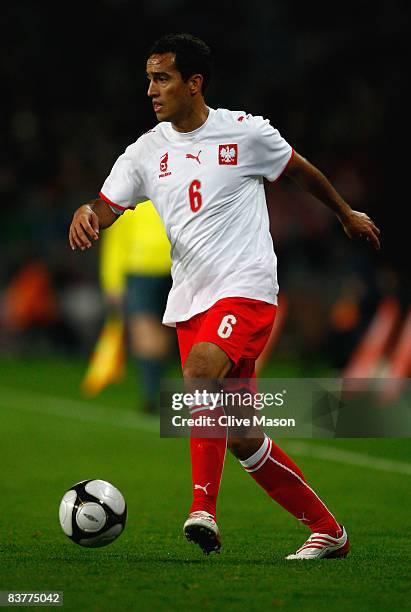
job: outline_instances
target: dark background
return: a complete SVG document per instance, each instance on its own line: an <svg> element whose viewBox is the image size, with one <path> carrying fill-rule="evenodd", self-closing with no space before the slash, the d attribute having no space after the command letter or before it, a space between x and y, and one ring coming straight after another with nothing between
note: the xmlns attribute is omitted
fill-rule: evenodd
<svg viewBox="0 0 411 612"><path fill-rule="evenodd" d="M145 62L150 44L163 33L187 31L205 39L215 52L215 71L206 100L210 106L237 109L268 117L296 150L322 169L353 208L367 212L382 230L382 250L374 253L367 245L350 243L332 214L285 179L267 189L274 245L279 258L280 289L292 300L289 322L281 350L309 362L313 356L322 356L338 367L344 365L383 296L394 295L405 313L410 299L407 210L404 132L408 123L405 88L408 77L407 40L409 31L408 4L399 0L332 4L278 1L199 3L182 0L158 1L103 0L52 6L23 0L8 7L3 15L1 67L2 72L0 190L2 207L0 276L1 304L0 351L31 350L32 346L82 352L90 348L103 315L97 277L97 252L71 253L67 241L68 226L75 207L96 196L116 157L156 121L146 95ZM56 306L52 323L38 319L23 329L13 329L7 314L9 284L30 261L42 261L49 275ZM359 310L353 324L336 324L333 309L340 299L347 299Z"/></svg>

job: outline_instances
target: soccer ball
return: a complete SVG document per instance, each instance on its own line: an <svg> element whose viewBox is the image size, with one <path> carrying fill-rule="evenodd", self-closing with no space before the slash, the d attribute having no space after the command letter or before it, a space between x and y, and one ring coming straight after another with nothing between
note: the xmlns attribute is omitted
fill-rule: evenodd
<svg viewBox="0 0 411 612"><path fill-rule="evenodd" d="M84 480L74 485L66 492L61 501L59 509L59 516L60 524L65 534L76 543L82 546L93 548L105 546L114 541L122 532L126 523L127 511L125 500L120 491L110 483L103 480Z"/></svg>

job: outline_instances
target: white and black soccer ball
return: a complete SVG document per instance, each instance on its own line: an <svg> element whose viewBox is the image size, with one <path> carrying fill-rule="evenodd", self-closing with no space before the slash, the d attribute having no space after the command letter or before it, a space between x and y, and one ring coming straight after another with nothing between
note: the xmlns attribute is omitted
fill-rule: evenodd
<svg viewBox="0 0 411 612"><path fill-rule="evenodd" d="M125 526L127 515L127 509L125 499L119 490L111 484L103 480L84 480L74 485L66 492L61 501L59 509L59 516L60 524L65 534L76 543L82 546L94 548L106 546L115 540L122 532Z"/></svg>

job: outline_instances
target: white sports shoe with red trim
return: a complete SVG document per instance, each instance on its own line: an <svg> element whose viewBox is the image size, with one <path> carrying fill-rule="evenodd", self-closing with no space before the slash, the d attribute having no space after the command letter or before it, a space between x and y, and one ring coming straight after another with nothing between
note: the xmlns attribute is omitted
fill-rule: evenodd
<svg viewBox="0 0 411 612"><path fill-rule="evenodd" d="M345 528L341 525L342 533L340 538L335 538L327 534L316 533L312 533L303 546L296 551L296 553L288 555L286 558L287 560L302 559L310 559L333 558L343 557L347 556L350 548L349 541Z"/></svg>
<svg viewBox="0 0 411 612"><path fill-rule="evenodd" d="M211 552L219 552L221 547L221 538L217 524L212 515L205 511L195 511L190 514L183 527L184 534L188 541L191 541L199 545L205 554L207 555Z"/></svg>

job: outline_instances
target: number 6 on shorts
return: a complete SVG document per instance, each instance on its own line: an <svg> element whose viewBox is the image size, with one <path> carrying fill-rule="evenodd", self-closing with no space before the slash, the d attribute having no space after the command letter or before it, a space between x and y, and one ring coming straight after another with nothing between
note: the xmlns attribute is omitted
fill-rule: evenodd
<svg viewBox="0 0 411 612"><path fill-rule="evenodd" d="M224 339L230 337L231 334L233 330L233 325L235 325L237 321L236 317L233 315L229 314L224 316L221 322L217 332L220 337Z"/></svg>

